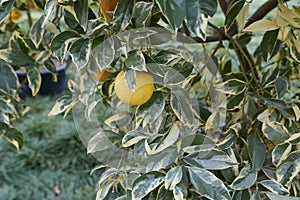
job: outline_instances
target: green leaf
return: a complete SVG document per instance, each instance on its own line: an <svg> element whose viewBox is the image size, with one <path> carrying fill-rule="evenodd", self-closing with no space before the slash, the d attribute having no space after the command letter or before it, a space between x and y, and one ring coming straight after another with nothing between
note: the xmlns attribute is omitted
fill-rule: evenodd
<svg viewBox="0 0 300 200"><path fill-rule="evenodd" d="M293 108L289 105L286 104L286 101L278 99L272 99L268 98L270 99L265 99L266 102L270 105L277 109L284 117L294 120L295 116Z"/></svg>
<svg viewBox="0 0 300 200"><path fill-rule="evenodd" d="M227 12L225 22L226 28L229 29L231 27L239 13L243 7L245 3L245 0L238 0L236 1L230 1L232 2L229 6Z"/></svg>
<svg viewBox="0 0 300 200"><path fill-rule="evenodd" d="M165 94L159 91L154 91L154 92L150 100L146 103L138 107L138 108L135 115L136 117L136 127L138 127L142 119L143 125L141 126L145 127L150 124L151 124L161 116L164 110L165 106Z"/></svg>
<svg viewBox="0 0 300 200"><path fill-rule="evenodd" d="M126 112L120 112L108 118L104 121L104 123L112 128L117 128L124 127L131 122L132 118L130 114Z"/></svg>
<svg viewBox="0 0 300 200"><path fill-rule="evenodd" d="M39 90L41 85L41 81L42 81L39 69L35 67L32 67L27 69L26 74L30 89L31 89L32 93L33 96L37 95L37 94Z"/></svg>
<svg viewBox="0 0 300 200"><path fill-rule="evenodd" d="M80 38L73 42L73 43L69 51L72 58L73 62L76 66L78 71L82 70L87 64L89 60L90 54L90 44L88 39Z"/></svg>
<svg viewBox="0 0 300 200"><path fill-rule="evenodd" d="M209 137L203 134L195 134L191 135L188 135L184 137L183 138L181 141L181 147L184 152L189 154L196 153L201 151L210 150L216 147L216 145L212 138Z"/></svg>
<svg viewBox="0 0 300 200"><path fill-rule="evenodd" d="M191 33L191 36L199 37L205 40L206 32L206 28L208 21L208 19L214 15L216 13L217 9L217 1L213 0L209 1L193 0L189 1L186 1L186 21L187 27Z"/></svg>
<svg viewBox="0 0 300 200"><path fill-rule="evenodd" d="M257 190L255 190L252 195L250 200L260 200L260 192Z"/></svg>
<svg viewBox="0 0 300 200"><path fill-rule="evenodd" d="M15 0L11 0L7 1L1 1L0 10L0 24L2 23L9 14L11 10L12 6L13 7Z"/></svg>
<svg viewBox="0 0 300 200"><path fill-rule="evenodd" d="M297 39L293 37L294 38L290 41L288 41L289 50L291 55L293 59L299 63L300 61L300 43L298 39L297 41Z"/></svg>
<svg viewBox="0 0 300 200"><path fill-rule="evenodd" d="M147 71L145 59L143 54L142 51L138 50L134 50L134 51L129 52L127 57L124 62L125 66L128 68L139 71Z"/></svg>
<svg viewBox="0 0 300 200"><path fill-rule="evenodd" d="M238 108L240 108L241 103L245 102L244 101L245 96L245 92L244 91L239 94L235 95L233 95L228 97L227 109L230 110Z"/></svg>
<svg viewBox="0 0 300 200"><path fill-rule="evenodd" d="M261 140L258 133L254 132L248 137L249 153L253 166L253 170L257 171L257 172L261 170L265 161L266 153L266 149L265 145Z"/></svg>
<svg viewBox="0 0 300 200"><path fill-rule="evenodd" d="M299 121L300 117L300 109L298 105L294 104L292 104L292 108L295 114L295 121Z"/></svg>
<svg viewBox="0 0 300 200"><path fill-rule="evenodd" d="M294 133L296 134L292 134L291 137L285 142L288 142L294 145L298 144L299 142L300 144L300 133Z"/></svg>
<svg viewBox="0 0 300 200"><path fill-rule="evenodd" d="M217 85L217 90L223 93L228 94L235 95L239 94L245 90L246 86L247 83L241 80L237 79L230 79Z"/></svg>
<svg viewBox="0 0 300 200"><path fill-rule="evenodd" d="M130 171L132 172L129 172L126 178L125 183L125 189L130 190L132 190L134 182L140 175L138 172Z"/></svg>
<svg viewBox="0 0 300 200"><path fill-rule="evenodd" d="M135 91L136 85L136 71L131 69L127 71L125 71L124 75L125 83L127 86L131 91Z"/></svg>
<svg viewBox="0 0 300 200"><path fill-rule="evenodd" d="M289 108L285 101L277 99L265 99L266 102L270 105L274 107L279 110L284 110Z"/></svg>
<svg viewBox="0 0 300 200"><path fill-rule="evenodd" d="M28 55L29 51L29 48L27 44L23 38L19 35L14 33L9 42L9 48L7 49L2 49L1 52L2 59L3 59L11 65L14 66L21 67L25 66L26 68L27 66L32 67L34 64L34 59L30 56Z"/></svg>
<svg viewBox="0 0 300 200"><path fill-rule="evenodd" d="M156 154L164 150L174 144L177 140L179 136L180 131L178 125L174 123L170 130L167 134L167 135L159 145L153 149L152 149L150 153L151 155Z"/></svg>
<svg viewBox="0 0 300 200"><path fill-rule="evenodd" d="M182 184L178 184L178 186L177 184L173 190L173 195L175 200L185 200L188 194L187 188Z"/></svg>
<svg viewBox="0 0 300 200"><path fill-rule="evenodd" d="M272 122L265 121L267 122L263 122L262 129L263 134L270 140L274 142L282 142L286 140L290 137L290 135L288 131L284 125L280 123L275 121L270 121Z"/></svg>
<svg viewBox="0 0 300 200"><path fill-rule="evenodd" d="M22 133L18 130L14 128L9 128L9 130L8 128L4 134L5 139L11 143L17 150L21 150L22 147L24 142L23 139L23 137Z"/></svg>
<svg viewBox="0 0 300 200"><path fill-rule="evenodd" d="M3 91L8 94L15 94L16 91L18 86L18 79L16 74L13 68L5 62L2 60L0 60L0 74L2 75L0 81L0 91Z"/></svg>
<svg viewBox="0 0 300 200"><path fill-rule="evenodd" d="M7 126L11 126L11 122L9 114L10 113L0 112L0 126L2 129L0 133L3 134L1 133L5 133L6 129L9 127ZM6 127L2 128L4 124L4 126Z"/></svg>
<svg viewBox="0 0 300 200"><path fill-rule="evenodd" d="M274 68L270 68L267 72L263 73L262 82L262 84L265 88L273 84L277 79L279 75L279 68L277 67L272 67Z"/></svg>
<svg viewBox="0 0 300 200"><path fill-rule="evenodd" d="M199 7L199 12L205 15L205 17L213 17L213 16L217 11L218 4L216 0L205 1L197 0L193 0L196 1L198 3Z"/></svg>
<svg viewBox="0 0 300 200"><path fill-rule="evenodd" d="M249 188L255 183L257 176L257 172L255 171L251 171L251 167L252 166L248 165L241 170L240 174L236 178L231 185L231 188L235 190L241 190Z"/></svg>
<svg viewBox="0 0 300 200"><path fill-rule="evenodd" d="M289 191L279 183L273 180L264 180L260 182L260 184L272 192L272 193L280 195L288 195L289 193Z"/></svg>
<svg viewBox="0 0 300 200"><path fill-rule="evenodd" d="M144 162L145 163L144 166L146 166L146 171L156 171L167 168L168 167L175 162L175 161L179 156L176 147L171 146L157 154L151 155L146 158ZM138 153L140 153L139 151ZM146 151L145 152L146 154Z"/></svg>
<svg viewBox="0 0 300 200"><path fill-rule="evenodd" d="M265 19L261 19L261 20L256 21L248 26L248 27L245 28L244 31L256 32L259 31L268 31L275 30L280 28L274 20Z"/></svg>
<svg viewBox="0 0 300 200"><path fill-rule="evenodd" d="M125 135L122 140L122 146L124 147L128 147L133 145L137 143L142 140L147 138L150 137L150 134L148 133L143 132L143 131L132 130L125 134Z"/></svg>
<svg viewBox="0 0 300 200"><path fill-rule="evenodd" d="M174 30L177 30L181 25L186 15L186 10L185 12L186 4L185 6L186 2L185 0L172 1L174 0L156 0L157 3L162 13L168 21L171 26Z"/></svg>
<svg viewBox="0 0 300 200"><path fill-rule="evenodd" d="M76 16L77 19L82 28L85 30L87 29L88 15L89 7L89 3L88 1L84 1L78 0L74 2L74 9Z"/></svg>
<svg viewBox="0 0 300 200"><path fill-rule="evenodd" d="M70 10L69 12L67 9L65 9L63 10L64 18L66 24L69 28L69 30L72 30L78 33L83 34L85 33L83 29L76 18L75 13Z"/></svg>
<svg viewBox="0 0 300 200"><path fill-rule="evenodd" d="M109 192L111 187L115 184L117 173L118 175L118 171L116 169L112 168L110 168L102 174L101 175L99 182L99 188L98 190L96 199L105 199Z"/></svg>
<svg viewBox="0 0 300 200"><path fill-rule="evenodd" d="M57 73L57 71L55 63L54 64L53 60L49 59L50 60L46 60L44 63L44 67L50 72L54 75L58 74Z"/></svg>
<svg viewBox="0 0 300 200"><path fill-rule="evenodd" d="M244 190L239 190L235 191L233 196L232 200L247 200L245 199L249 200L250 198L250 193L248 189Z"/></svg>
<svg viewBox="0 0 300 200"><path fill-rule="evenodd" d="M260 47L263 59L266 61L268 61L271 57L273 55L273 51L275 47L276 44L279 31L279 29L275 29L277 30L267 31L264 35L262 41L260 45Z"/></svg>
<svg viewBox="0 0 300 200"><path fill-rule="evenodd" d="M9 100L7 100L0 98L0 109L1 113L13 114L14 110L13 106L10 104Z"/></svg>
<svg viewBox="0 0 300 200"><path fill-rule="evenodd" d="M246 5L242 8L237 17L237 23L240 28L243 29L245 28L245 26L248 16L249 10L251 3L246 3Z"/></svg>
<svg viewBox="0 0 300 200"><path fill-rule="evenodd" d="M101 199L105 199L105 198L109 193L111 188L111 186L112 188L115 183L115 179L111 178L113 179L110 179L106 180L99 185L99 187L96 198L97 200L99 199L103 200Z"/></svg>
<svg viewBox="0 0 300 200"><path fill-rule="evenodd" d="M281 98L286 94L288 86L288 82L283 78L279 77L278 78L275 82L276 93L277 93L278 98Z"/></svg>
<svg viewBox="0 0 300 200"><path fill-rule="evenodd" d="M281 184L285 185L291 182L296 175L300 172L300 151L295 151L288 155L287 159L285 159L277 169L276 173L277 177L277 179Z"/></svg>
<svg viewBox="0 0 300 200"><path fill-rule="evenodd" d="M267 177L272 180L275 180L276 179L275 170L274 169L266 168L266 167L262 169L262 171L266 176Z"/></svg>
<svg viewBox="0 0 300 200"><path fill-rule="evenodd" d="M272 152L272 161L275 166L278 167L282 162L283 161L287 158L288 154L291 152L292 148L292 147L291 143L287 142L283 143L276 145Z"/></svg>
<svg viewBox="0 0 300 200"><path fill-rule="evenodd" d="M225 153L225 152L213 149L212 150L208 150L200 151L184 157L184 161L189 164L189 165L206 169L211 170L217 170L226 169L239 164L235 162Z"/></svg>
<svg viewBox="0 0 300 200"><path fill-rule="evenodd" d="M136 27L137 28L143 28L147 26L149 22L151 17L151 13L154 6L155 5L151 2L147 2L141 1L134 4L133 13L133 20Z"/></svg>
<svg viewBox="0 0 300 200"><path fill-rule="evenodd" d="M188 126L190 126L194 125L195 121L195 116L193 112L193 110L191 106L191 101L189 97L189 93L184 89L177 87L176 88L174 87L175 88L171 90L171 106L173 111L180 121Z"/></svg>
<svg viewBox="0 0 300 200"><path fill-rule="evenodd" d="M172 200L171 199L173 200L173 195L172 191L168 190L165 189L164 186L161 186L158 191L157 196L155 200L164 200L168 199Z"/></svg>
<svg viewBox="0 0 300 200"><path fill-rule="evenodd" d="M222 181L219 179L212 173L204 169L193 167L189 167L188 169L190 180L193 186L198 193L207 198L213 200L219 199L226 200L230 200L231 198L228 190Z"/></svg>
<svg viewBox="0 0 300 200"><path fill-rule="evenodd" d="M299 200L299 197L294 197L279 195L271 193L266 193L267 197L271 200Z"/></svg>
<svg viewBox="0 0 300 200"><path fill-rule="evenodd" d="M63 61L72 41L77 40L79 36L76 32L72 31L65 31L60 33L54 37L51 43L51 50L55 57L61 62L63 62Z"/></svg>
<svg viewBox="0 0 300 200"><path fill-rule="evenodd" d="M44 20L42 24L42 27L43 29L50 20L51 16L55 13L56 13L57 5L56 6L57 2L56 0L48 0L45 5L44 10L45 16Z"/></svg>
<svg viewBox="0 0 300 200"><path fill-rule="evenodd" d="M30 33L31 39L37 49L38 47L42 41L44 36L45 29L43 27L42 29L42 24L44 20L44 16L42 15L32 26L30 30Z"/></svg>
<svg viewBox="0 0 300 200"><path fill-rule="evenodd" d="M102 184L103 183L107 180L112 179L118 175L118 170L114 168L110 168L108 169L102 173L99 179L99 184Z"/></svg>
<svg viewBox="0 0 300 200"><path fill-rule="evenodd" d="M165 177L165 189L168 190L174 190L175 186L181 181L183 174L182 170L182 166L178 166L178 167L171 168L167 173Z"/></svg>
<svg viewBox="0 0 300 200"><path fill-rule="evenodd" d="M246 45L250 42L252 38L252 34L246 33L242 33L237 35L236 35L232 38L236 41L235 42L239 44L239 49L246 47ZM229 46L229 48L233 49L236 48L234 44L232 43L230 43Z"/></svg>
<svg viewBox="0 0 300 200"><path fill-rule="evenodd" d="M215 1L214 0L210 1L190 0L192 1L186 1L186 25L190 32L192 37L199 37L204 40L205 40L206 34L206 28L210 14L214 14L214 12L213 8L217 8L214 5ZM210 3L212 3L213 7L211 7Z"/></svg>
<svg viewBox="0 0 300 200"><path fill-rule="evenodd" d="M172 68L171 68L165 72L164 77L164 85L169 86L178 85L184 81L185 79L185 78L179 71L175 70Z"/></svg>
<svg viewBox="0 0 300 200"><path fill-rule="evenodd" d="M91 153L105 151L110 151L108 150L115 147L110 139L110 138L115 136L116 135L114 132L108 131L101 131L93 136L88 142L87 147L87 153Z"/></svg>
<svg viewBox="0 0 300 200"><path fill-rule="evenodd" d="M130 0L123 0L118 2L117 7L114 13L113 20L113 28L114 32L119 32L125 30L125 29L130 23L130 21L132 17L132 13L133 9L134 1Z"/></svg>
<svg viewBox="0 0 300 200"><path fill-rule="evenodd" d="M162 173L154 171L153 171L140 176L134 183L133 189L132 191L132 195L133 199L141 199L156 188L161 184L163 183L165 175Z"/></svg>
<svg viewBox="0 0 300 200"><path fill-rule="evenodd" d="M66 117L66 115L71 109L76 102L76 101L73 102L72 96L68 96L66 95L57 99L55 104L52 108L48 115L49 116L54 116L64 112L66 112L65 115Z"/></svg>
<svg viewBox="0 0 300 200"><path fill-rule="evenodd" d="M115 54L114 41L113 39L108 39L95 46L93 45L92 54L95 59L97 63L99 68L102 70L108 67L113 62L115 58Z"/></svg>
<svg viewBox="0 0 300 200"><path fill-rule="evenodd" d="M217 144L220 149L222 150L230 148L230 146L234 143L236 139L236 135L233 133L229 133L231 134L227 135L225 139L219 143Z"/></svg>

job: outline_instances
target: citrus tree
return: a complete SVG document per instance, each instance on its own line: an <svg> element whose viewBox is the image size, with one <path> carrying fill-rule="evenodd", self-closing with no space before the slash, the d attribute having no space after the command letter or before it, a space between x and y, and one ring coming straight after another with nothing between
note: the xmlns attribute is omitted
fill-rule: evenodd
<svg viewBox="0 0 300 200"><path fill-rule="evenodd" d="M74 66L78 72L78 78L69 81L69 88L73 95L60 97L49 115L72 112L80 136L89 153L94 155L101 164L93 170L101 170L102 174L99 180L97 199L272 199L295 199L300 196L299 172L300 156L299 146L300 138L299 80L300 46L300 7L297 1L269 0L257 7L256 1L234 0L188 0L184 1L156 0L119 0L82 1L78 0L33 0L34 5L39 6L45 3L43 18L36 27L41 31L45 31L48 23L54 25L58 31L50 34L51 41L43 47L62 62L66 59L72 59ZM2 67L12 79L1 79L1 101L5 102L6 109L1 109L1 117L7 121L1 122L7 128L1 133L14 143L22 142L16 138L9 123L14 119L14 109L9 110L16 102L16 91L18 87L12 64L4 57ZM2 22L17 2L5 0L1 2L1 16ZM33 35L20 35L28 41L36 41ZM59 15L64 20L56 20ZM27 41L23 46L29 46Z"/></svg>

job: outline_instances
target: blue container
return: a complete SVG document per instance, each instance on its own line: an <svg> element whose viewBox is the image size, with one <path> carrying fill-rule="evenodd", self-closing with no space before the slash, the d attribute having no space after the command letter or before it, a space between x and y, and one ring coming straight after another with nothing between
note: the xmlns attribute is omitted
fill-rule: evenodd
<svg viewBox="0 0 300 200"><path fill-rule="evenodd" d="M57 67L57 82L53 82L52 75L49 71L45 70L40 70L42 82L41 80L41 86L39 91L38 94L43 95L49 95L49 96L58 94L67 89L67 83L66 68L67 64L65 63ZM20 97L20 98L24 99L27 97L32 97L32 93L26 80L26 73L23 71L20 70L16 71L19 81L22 85L18 92Z"/></svg>

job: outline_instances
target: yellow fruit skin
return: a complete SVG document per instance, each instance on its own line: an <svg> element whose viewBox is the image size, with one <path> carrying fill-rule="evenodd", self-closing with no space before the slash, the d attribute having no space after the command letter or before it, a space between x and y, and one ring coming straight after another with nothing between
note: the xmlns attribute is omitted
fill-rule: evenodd
<svg viewBox="0 0 300 200"><path fill-rule="evenodd" d="M103 71L98 70L94 73L94 77L101 82L104 82L108 77L108 76L112 73L106 70L101 70Z"/></svg>
<svg viewBox="0 0 300 200"><path fill-rule="evenodd" d="M100 2L101 12L108 21L113 21L113 19L109 16L107 12L111 12L114 11L118 2L118 0L100 0Z"/></svg>
<svg viewBox="0 0 300 200"><path fill-rule="evenodd" d="M152 76L144 72L136 71L136 84L135 91L130 90L125 82L124 73L124 71L120 71L115 80L115 84L114 85L116 94L119 99L123 102L130 105L141 105L147 102L151 97L153 93L154 89L154 81Z"/></svg>

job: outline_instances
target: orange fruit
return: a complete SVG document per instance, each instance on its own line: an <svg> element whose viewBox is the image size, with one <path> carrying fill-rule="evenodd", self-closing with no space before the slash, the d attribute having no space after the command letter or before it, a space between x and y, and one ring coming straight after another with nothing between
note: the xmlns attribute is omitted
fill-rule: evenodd
<svg viewBox="0 0 300 200"><path fill-rule="evenodd" d="M18 18L20 18L22 14L19 10L15 10L11 12L9 17L8 21L12 22L16 22Z"/></svg>
<svg viewBox="0 0 300 200"><path fill-rule="evenodd" d="M42 11L42 9L41 9L35 5L31 2L29 1L25 2L27 3L27 7L31 9L37 10L38 11Z"/></svg>
<svg viewBox="0 0 300 200"><path fill-rule="evenodd" d="M151 97L153 93L154 89L154 81L153 77L149 74L145 72L136 71L136 81L135 90L133 91L129 89L125 81L124 75L125 75L124 71L120 71L115 80L114 86L117 97L124 103L131 105L141 105L147 102Z"/></svg>
<svg viewBox="0 0 300 200"><path fill-rule="evenodd" d="M97 67L97 71L95 72L94 73L94 77L98 80L102 82L104 82L112 72L105 70L100 71Z"/></svg>
<svg viewBox="0 0 300 200"><path fill-rule="evenodd" d="M113 20L108 13L112 13L115 9L118 2L118 0L100 0L100 7L101 12L108 21L113 21Z"/></svg>

